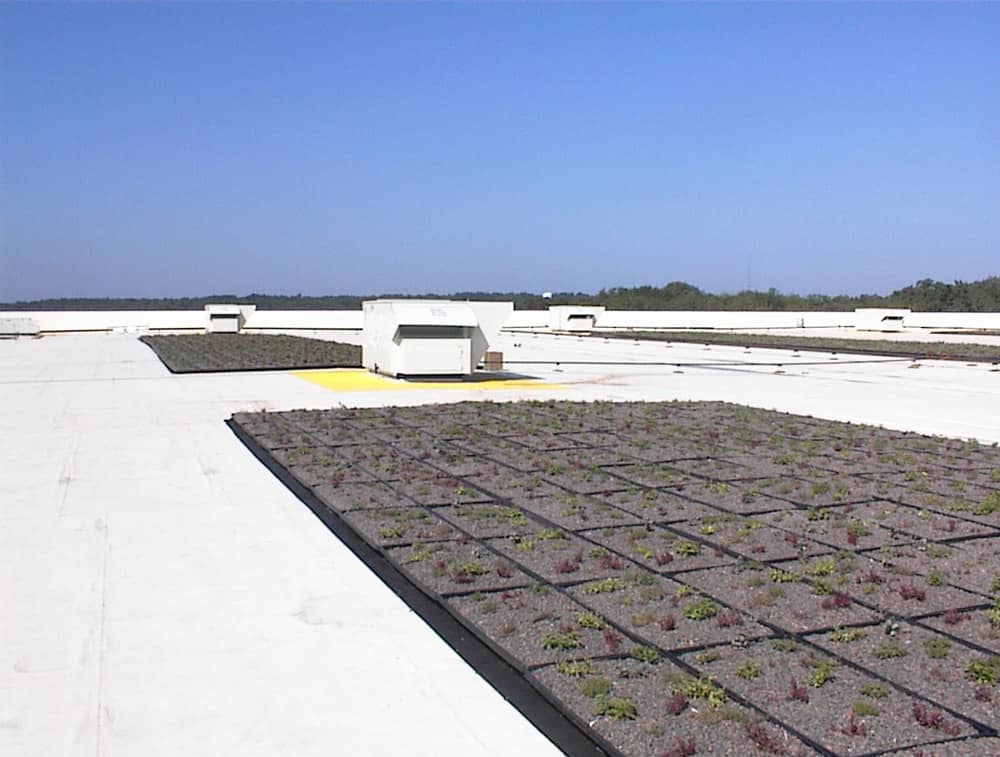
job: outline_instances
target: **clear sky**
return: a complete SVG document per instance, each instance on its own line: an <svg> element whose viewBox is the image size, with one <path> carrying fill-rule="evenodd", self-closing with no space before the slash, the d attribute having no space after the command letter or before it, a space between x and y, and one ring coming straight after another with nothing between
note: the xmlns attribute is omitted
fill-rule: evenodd
<svg viewBox="0 0 1000 757"><path fill-rule="evenodd" d="M971 280L1000 273L1000 3L520 4L169 4L3 4L0 13L0 301L63 296L176 296L212 293L366 293L477 290L575 291L683 280L715 292L773 288L801 293L886 292L922 278Z"/></svg>

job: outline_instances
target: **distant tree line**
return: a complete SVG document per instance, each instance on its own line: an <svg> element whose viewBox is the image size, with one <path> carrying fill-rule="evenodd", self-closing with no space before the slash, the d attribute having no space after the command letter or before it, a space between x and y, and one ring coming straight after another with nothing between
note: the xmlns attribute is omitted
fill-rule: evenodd
<svg viewBox="0 0 1000 757"><path fill-rule="evenodd" d="M849 311L859 307L909 308L921 312L1000 312L1000 275L973 282L957 281L951 284L925 279L886 295L864 294L855 296L841 295L802 295L782 293L773 288L766 291L744 291L733 294L711 294L683 282L672 282L660 288L649 286L603 290L590 299L615 310L736 310Z"/></svg>
<svg viewBox="0 0 1000 757"><path fill-rule="evenodd" d="M461 300L513 300L517 309L542 309L554 304L603 305L613 310L739 310L850 311L857 307L899 307L924 312L1000 312L1000 275L974 282L955 281L951 284L925 279L886 295L862 294L857 296L784 294L772 288L766 291L744 291L733 294L711 294L685 282L671 282L662 287L648 286L603 289L596 294L578 293L555 293L549 298L526 292L458 292L447 295L430 294L408 295L387 294L362 296L344 295L313 296L252 294L245 296L222 294L200 297L172 298L68 298L0 303L0 310L198 310L211 303L255 304L259 309L282 310L305 309L358 309L364 300L380 297L413 298L436 298L444 296Z"/></svg>

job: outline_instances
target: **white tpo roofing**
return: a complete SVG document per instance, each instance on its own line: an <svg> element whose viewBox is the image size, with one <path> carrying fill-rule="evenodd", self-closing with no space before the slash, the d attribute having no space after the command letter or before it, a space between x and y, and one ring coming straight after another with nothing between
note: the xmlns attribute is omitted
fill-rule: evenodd
<svg viewBox="0 0 1000 757"><path fill-rule="evenodd" d="M715 347L547 336L503 335L497 343L511 369L563 384L558 390L409 390L337 394L286 373L169 375L150 350L130 336L87 334L0 343L0 754L24 757L132 755L174 757L178 755L457 755L554 755L555 749L372 574L240 444L223 423L234 411L535 397L580 399L713 399L994 442L1000 441L1000 374L981 364L927 362L912 370L907 362L829 356Z"/></svg>

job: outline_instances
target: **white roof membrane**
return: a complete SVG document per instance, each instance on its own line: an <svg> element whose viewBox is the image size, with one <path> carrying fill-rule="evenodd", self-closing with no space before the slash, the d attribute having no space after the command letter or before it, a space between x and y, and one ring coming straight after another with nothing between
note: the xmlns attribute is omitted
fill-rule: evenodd
<svg viewBox="0 0 1000 757"><path fill-rule="evenodd" d="M987 364L898 360L765 350L566 337L507 334L497 339L508 369L561 384L557 389L445 389L333 392L284 372L172 376L135 336L86 334L0 342L0 607L0 755L110 755L463 755L555 754L555 748L403 604L246 450L223 423L234 411L534 398L637 400L721 400L901 429L1000 442L1000 375Z"/></svg>

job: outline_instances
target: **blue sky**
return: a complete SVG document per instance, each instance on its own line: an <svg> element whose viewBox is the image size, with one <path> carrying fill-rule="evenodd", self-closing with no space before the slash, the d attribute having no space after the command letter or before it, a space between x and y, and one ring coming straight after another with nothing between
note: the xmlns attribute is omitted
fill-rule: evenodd
<svg viewBox="0 0 1000 757"><path fill-rule="evenodd" d="M217 292L324 293L447 292L462 290L583 290L684 280L711 291L775 288L802 293L885 292L923 278L972 280L1000 272L1000 4L799 3L721 4L234 4L5 4L0 17L0 301L59 296L182 296Z"/></svg>

